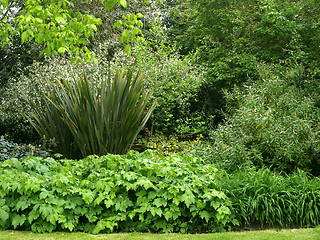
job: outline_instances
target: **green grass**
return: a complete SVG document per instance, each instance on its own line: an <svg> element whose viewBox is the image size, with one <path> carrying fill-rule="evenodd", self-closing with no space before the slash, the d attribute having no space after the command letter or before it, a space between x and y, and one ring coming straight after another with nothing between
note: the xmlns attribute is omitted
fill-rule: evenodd
<svg viewBox="0 0 320 240"><path fill-rule="evenodd" d="M2 240L6 239L25 240L62 240L66 239L71 240L97 240L95 239L103 240L154 240L152 239L161 240L199 240L197 239L206 240L254 240L252 239L260 240L294 240L292 239L301 240L320 240L320 226L315 228L303 229L288 229L279 231L275 230L254 231L238 232L219 233L211 234L160 234L138 233L107 234L94 235L83 233L64 233L60 232L52 233L46 233L42 234L29 232L17 231L0 231L0 239Z"/></svg>

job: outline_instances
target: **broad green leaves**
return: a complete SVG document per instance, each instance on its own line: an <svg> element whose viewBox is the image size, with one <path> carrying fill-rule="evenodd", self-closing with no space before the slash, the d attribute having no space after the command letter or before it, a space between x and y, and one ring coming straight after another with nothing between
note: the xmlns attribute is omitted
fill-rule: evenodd
<svg viewBox="0 0 320 240"><path fill-rule="evenodd" d="M98 26L102 23L101 19L97 18L92 15L84 14L73 11L74 4L70 1L54 1L56 0L42 1L31 0L29 1L24 1L24 6L16 17L12 17L9 19L1 19L0 26L1 45L10 44L10 35L20 34L22 43L33 40L34 39L39 45L43 45L45 50L40 54L46 54L49 56L53 54L63 54L66 52L75 54L75 59L79 62L82 57L87 61L96 61L91 51L87 50L86 43L80 40L84 37L87 38L93 38ZM128 43L136 40L136 36L141 34L141 30L142 22L138 19L143 16L140 14L123 16L123 22L115 26L120 27L126 32L119 41ZM127 4L126 0L109 0L105 1L100 1L105 4L107 12L115 5L121 6L125 8ZM7 1L3 1L1 6L0 13L4 13L4 9L14 9L14 6ZM129 54L130 50L128 46L126 50ZM16 25L13 27L12 21ZM15 0L11 2L18 2Z"/></svg>
<svg viewBox="0 0 320 240"><path fill-rule="evenodd" d="M108 155L100 157L90 156L85 159L77 161L65 159L58 161L48 158L28 158L23 160L20 166L13 160L9 160L4 164L0 165L0 192L2 196L0 203L0 225L6 229L20 227L25 230L31 230L37 232L50 232L54 230L66 230L70 231L83 230L97 234L102 232L131 231L176 232L192 232L215 231L222 229L230 222L230 203L225 199L225 195L216 189L214 172L218 169L209 164L205 166L200 159L176 156L168 157L158 155L151 151L140 153L130 151L126 156ZM30 179L41 184L37 191L20 191ZM209 203L219 203L219 209L212 208ZM47 169L47 171L40 171L36 169Z"/></svg>

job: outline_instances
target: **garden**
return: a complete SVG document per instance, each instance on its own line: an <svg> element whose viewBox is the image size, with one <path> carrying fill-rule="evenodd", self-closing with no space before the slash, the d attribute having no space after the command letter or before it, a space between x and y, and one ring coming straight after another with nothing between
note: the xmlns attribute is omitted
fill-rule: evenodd
<svg viewBox="0 0 320 240"><path fill-rule="evenodd" d="M0 8L1 61L0 73L0 239L45 239L183 239L277 239L320 239L320 60L319 29L320 3L310 0L291 1L269 0L245 0L237 2L228 0L126 1L32 1L5 1Z"/></svg>

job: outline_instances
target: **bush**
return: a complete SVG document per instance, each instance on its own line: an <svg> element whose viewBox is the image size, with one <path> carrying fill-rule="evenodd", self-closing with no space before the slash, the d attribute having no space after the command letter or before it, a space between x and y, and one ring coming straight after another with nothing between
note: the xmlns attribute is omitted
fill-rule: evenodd
<svg viewBox="0 0 320 240"><path fill-rule="evenodd" d="M135 145L137 149L137 151L139 147L143 149L151 149L157 153L160 154L165 155L169 155L177 153L184 155L188 155L200 149L198 148L204 148L206 144L202 143L203 136L201 134L197 137L194 139L188 139L190 140L185 139L183 140L175 136L166 137L165 135L159 133L157 134L152 136L148 138L142 138L138 139Z"/></svg>
<svg viewBox="0 0 320 240"><path fill-rule="evenodd" d="M6 139L2 136L0 138L0 162L3 161L13 158L18 158L21 162L24 157L36 156L47 157L51 154L48 151L44 150L44 146L34 146L30 144L23 144L23 145L15 143Z"/></svg>
<svg viewBox="0 0 320 240"><path fill-rule="evenodd" d="M41 64L36 62L26 70L31 73L28 76L22 75L19 78L11 79L3 94L3 103L0 107L0 134L4 135L7 134L16 141L25 142L32 142L35 138L35 133L30 125L25 118L20 115L19 111L26 112L30 112L30 109L24 102L20 92L23 92L35 102L41 102L40 94L46 90L46 79L55 82L62 77L70 80L86 72L91 81L98 82L101 75L108 75L109 70L114 74L118 68L144 72L146 84L143 86L147 90L154 90L152 98L157 100L158 106L152 114L147 126L149 131L163 131L167 133L196 134L207 131L207 127L211 121L211 118L206 119L204 115L189 109L191 99L193 99L194 95L202 80L202 72L193 65L194 59L194 55L182 58L177 54L175 48L170 46L168 41L162 39L163 35L161 35L156 43L150 40L136 44L132 50L132 54L130 57L120 50L115 52L112 58L105 53L109 47L108 43L99 45L96 49L96 57L99 61L99 65L88 63L84 64L80 67L74 64L70 64L69 59L57 58L48 59L49 64Z"/></svg>
<svg viewBox="0 0 320 240"><path fill-rule="evenodd" d="M195 100L196 94L203 80L203 70L195 66L196 54L191 54L183 57L179 55L173 43L168 40L161 24L159 24L159 19L149 23L151 26L150 30L146 33L149 37L145 41L134 44L131 57L125 55L120 51L116 53L111 63L111 67L121 66L125 68L138 70L139 69L146 74L146 87L154 89L153 97L157 100L158 106L153 113L147 125L149 130L153 133L153 130L170 134L199 134L207 131L206 126L210 125L211 119L206 117L203 113L190 110L190 103Z"/></svg>
<svg viewBox="0 0 320 240"><path fill-rule="evenodd" d="M259 170L245 168L241 168L230 174L226 174L220 175L219 183L222 191L228 196L232 203L231 212L239 222L241 227L308 227L320 224L320 214L319 210L320 204L320 183L319 178L311 177L301 170L289 175L277 173L267 168L263 168Z"/></svg>
<svg viewBox="0 0 320 240"><path fill-rule="evenodd" d="M16 142L37 143L40 139L39 135L28 121L20 112L29 113L31 110L30 105L26 103L21 93L22 92L35 102L41 104L41 94L46 91L46 80L49 79L53 82L55 82L63 76L65 79L71 79L77 75L81 75L83 73L84 69L71 64L66 59L47 59L48 62L50 60L50 64L44 64L37 62L25 69L30 74L26 75L22 74L17 78L10 79L3 93L3 98L2 103L0 106L0 135L7 135ZM90 73L98 71L97 75L101 74L93 64L88 64L84 70L91 69Z"/></svg>
<svg viewBox="0 0 320 240"><path fill-rule="evenodd" d="M127 152L131 146L137 135L148 119L156 104L154 101L147 110L148 102L152 92L143 92L143 74L137 73L134 77L132 71L128 75L117 72L113 78L102 75L96 84L94 80L89 79L85 74L72 80L63 79L55 83L47 81L48 88L42 95L42 101L40 106L25 95L26 99L32 107L31 113L26 113L29 120L41 136L45 136L48 139L55 139L57 146L56 150L65 156L74 158L85 157L91 154L103 155L109 153L123 154Z"/></svg>
<svg viewBox="0 0 320 240"><path fill-rule="evenodd" d="M0 225L4 229L12 229L31 230L35 232L68 231L83 231L95 233L106 232L127 232L136 231L143 232L147 231L156 232L210 232L224 230L231 220L229 207L230 203L222 191L216 191L216 168L211 164L204 165L200 159L187 157L174 156L164 157L151 151L140 153L130 151L126 156L112 155L100 156L90 156L85 159L77 161L64 159L59 161L49 158L27 158L20 162L16 159L11 159L0 165Z"/></svg>
<svg viewBox="0 0 320 240"><path fill-rule="evenodd" d="M246 86L244 90L235 89L232 93L228 93L226 97L229 104L229 109L230 113L227 117L227 121L211 134L215 141L214 146L215 153L213 160L221 163L224 167L232 169L241 164L252 164L259 167L264 166L271 166L281 170L289 172L299 168L309 171L314 171L319 168L320 161L319 160L320 142L319 135L319 111L310 97L304 96L301 90L286 79L282 79L277 76L265 75L262 80L251 85Z"/></svg>

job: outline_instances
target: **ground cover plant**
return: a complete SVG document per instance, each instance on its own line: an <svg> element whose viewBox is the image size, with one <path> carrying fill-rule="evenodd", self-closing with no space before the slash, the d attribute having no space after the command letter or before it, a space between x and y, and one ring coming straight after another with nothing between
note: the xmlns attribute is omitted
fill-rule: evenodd
<svg viewBox="0 0 320 240"><path fill-rule="evenodd" d="M16 229L31 230L35 232L68 231L83 231L92 233L145 231L158 232L212 232L224 230L232 221L229 208L230 202L223 192L216 190L215 173L217 169L212 165L208 164L204 165L201 159L175 156L165 157L158 155L151 151L145 151L144 153L130 152L126 155L90 156L82 160L77 161L64 159L59 161L49 158L30 157L23 160L13 159L7 160L0 165L0 225L2 229Z"/></svg>

